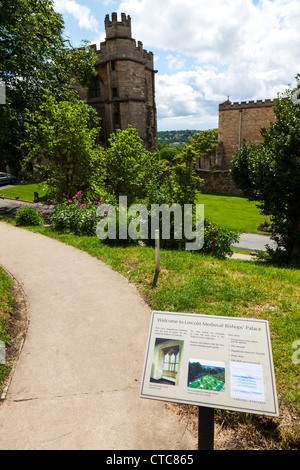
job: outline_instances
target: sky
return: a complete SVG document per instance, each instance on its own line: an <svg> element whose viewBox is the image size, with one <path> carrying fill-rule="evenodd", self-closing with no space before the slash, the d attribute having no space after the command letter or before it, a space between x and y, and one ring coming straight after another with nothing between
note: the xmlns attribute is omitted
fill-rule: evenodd
<svg viewBox="0 0 300 470"><path fill-rule="evenodd" d="M142 42L145 50L154 52L154 62L156 71L156 102L158 117L158 130L204 130L218 127L218 105L228 99L233 102L275 98L289 87L295 86L295 77L300 71L300 0L101 0L54 0L54 9L63 15L65 23L65 36L69 37L75 48L85 39L100 47L100 42L105 40L104 20L106 15L117 11L119 21L123 12L132 17L132 38Z"/></svg>

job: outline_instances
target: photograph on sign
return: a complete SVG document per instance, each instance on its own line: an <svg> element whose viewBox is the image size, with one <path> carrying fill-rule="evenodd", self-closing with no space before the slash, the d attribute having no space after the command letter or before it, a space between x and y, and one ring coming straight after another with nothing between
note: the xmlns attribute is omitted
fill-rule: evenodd
<svg viewBox="0 0 300 470"><path fill-rule="evenodd" d="M181 359L183 350L183 341L179 341L175 340L156 338L152 361L152 367L151 371L150 382L155 383L164 383L175 386L179 384L180 370Z"/></svg>
<svg viewBox="0 0 300 470"><path fill-rule="evenodd" d="M195 388L204 390L225 391L225 363L221 362L193 359L189 359L188 378L188 387L195 389Z"/></svg>
<svg viewBox="0 0 300 470"><path fill-rule="evenodd" d="M154 311L152 313L140 392L140 397L174 402L274 416L278 416L278 407L269 326L267 321L255 319L230 317L220 317L196 314Z"/></svg>

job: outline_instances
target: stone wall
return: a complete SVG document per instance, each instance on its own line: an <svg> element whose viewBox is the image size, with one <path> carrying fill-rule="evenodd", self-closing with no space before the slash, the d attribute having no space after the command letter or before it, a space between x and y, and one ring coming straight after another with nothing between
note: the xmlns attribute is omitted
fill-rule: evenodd
<svg viewBox="0 0 300 470"><path fill-rule="evenodd" d="M276 119L273 108L276 103L275 100L255 101L236 103L231 103L229 100L219 105L219 133L218 137L219 145L223 145L223 154L222 169L229 170L232 156L244 143L248 143L259 144L262 140L260 132L262 127L270 128L270 122Z"/></svg>
<svg viewBox="0 0 300 470"><path fill-rule="evenodd" d="M201 192L208 194L215 194L231 196L241 196L244 194L236 186L231 179L229 170L208 170L196 169L196 173L200 178L204 179L204 184L201 189Z"/></svg>
<svg viewBox="0 0 300 470"><path fill-rule="evenodd" d="M218 145L214 155L203 155L197 160L196 168L198 175L205 180L203 192L208 193L241 196L242 192L237 188L231 179L230 174L230 165L233 154L246 143L258 144L263 140L260 131L262 127L270 128L270 122L274 122L276 118L273 108L276 103L275 100L256 101L233 103L228 100L219 105L219 116Z"/></svg>

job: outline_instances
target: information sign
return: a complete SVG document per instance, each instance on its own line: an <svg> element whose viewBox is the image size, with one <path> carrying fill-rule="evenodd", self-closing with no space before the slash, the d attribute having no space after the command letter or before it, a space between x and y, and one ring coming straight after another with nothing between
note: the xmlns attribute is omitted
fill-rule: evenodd
<svg viewBox="0 0 300 470"><path fill-rule="evenodd" d="M141 384L140 397L145 398L189 404L205 407L216 408L273 416L278 416L278 406L269 327L268 321L255 319L154 311L152 313Z"/></svg>

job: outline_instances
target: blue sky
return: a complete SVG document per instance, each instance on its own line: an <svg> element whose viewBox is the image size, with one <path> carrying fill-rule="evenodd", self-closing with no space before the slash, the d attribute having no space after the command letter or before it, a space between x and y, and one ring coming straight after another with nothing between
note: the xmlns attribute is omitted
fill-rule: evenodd
<svg viewBox="0 0 300 470"><path fill-rule="evenodd" d="M229 97L231 101L239 101L276 98L277 94L284 91L289 85L295 85L295 75L300 72L300 0L102 0L54 0L54 8L63 15L65 23L65 35L69 37L74 46L78 46L83 38L98 46L105 38L104 19L107 14L123 12L131 16L133 37L143 43L145 49L154 53L156 73L156 101L158 113L158 130L196 129L200 130L218 127L218 105Z"/></svg>

